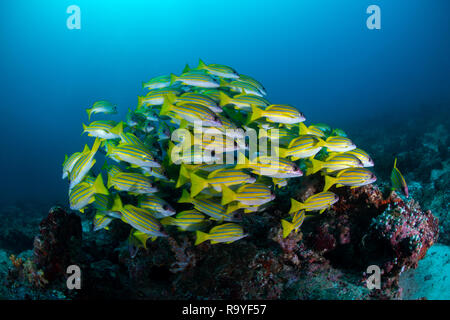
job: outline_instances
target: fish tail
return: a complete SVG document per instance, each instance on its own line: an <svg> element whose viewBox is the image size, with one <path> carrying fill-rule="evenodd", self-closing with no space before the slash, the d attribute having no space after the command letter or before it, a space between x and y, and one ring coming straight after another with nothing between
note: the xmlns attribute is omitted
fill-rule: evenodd
<svg viewBox="0 0 450 320"><path fill-rule="evenodd" d="M315 173L322 169L325 163L321 161L314 159L310 159L312 166L313 167L308 167L307 172L306 170L306 175L310 175Z"/></svg>
<svg viewBox="0 0 450 320"><path fill-rule="evenodd" d="M96 194L100 194L109 195L109 193L107 189L104 185L102 176L103 175L99 174L96 179L93 186L94 192Z"/></svg>
<svg viewBox="0 0 450 320"><path fill-rule="evenodd" d="M172 105L167 97L167 95L164 96L164 101L159 114L161 115L159 116L167 115L169 112L172 106Z"/></svg>
<svg viewBox="0 0 450 320"><path fill-rule="evenodd" d="M177 81L177 76L175 74L171 73L170 78L170 85L171 85L175 82Z"/></svg>
<svg viewBox="0 0 450 320"><path fill-rule="evenodd" d="M326 147L327 145L326 141L320 138L316 138L319 140L317 144L315 145L318 147Z"/></svg>
<svg viewBox="0 0 450 320"><path fill-rule="evenodd" d="M281 220L283 232L283 238L286 238L294 229L294 224L291 223L286 220L283 219Z"/></svg>
<svg viewBox="0 0 450 320"><path fill-rule="evenodd" d="M191 179L191 197L195 197L198 194L204 189L208 186L208 184L207 180L199 176L194 173L191 173L190 177Z"/></svg>
<svg viewBox="0 0 450 320"><path fill-rule="evenodd" d="M144 97L142 96L138 96L138 101L137 110L139 110L143 105L144 101Z"/></svg>
<svg viewBox="0 0 450 320"><path fill-rule="evenodd" d="M117 135L121 135L123 132L123 123L121 120L115 127L110 130L110 132Z"/></svg>
<svg viewBox="0 0 450 320"><path fill-rule="evenodd" d="M196 238L195 245L197 245L207 240L208 240L209 235L208 234L201 231L196 231Z"/></svg>
<svg viewBox="0 0 450 320"><path fill-rule="evenodd" d="M89 122L90 120L92 110L92 107L90 110L89 108L87 109L86 110L88 117Z"/></svg>
<svg viewBox="0 0 450 320"><path fill-rule="evenodd" d="M189 172L188 172L186 167L182 164L180 170L180 171L176 185L176 188L178 188L190 181L190 177Z"/></svg>
<svg viewBox="0 0 450 320"><path fill-rule="evenodd" d="M170 104L174 104L176 102L176 98L177 98L175 94L171 93L168 93L168 94L164 96L165 100L167 99Z"/></svg>
<svg viewBox="0 0 450 320"><path fill-rule="evenodd" d="M165 225L169 225L174 224L172 223L176 220L172 217L166 217L160 220L161 224Z"/></svg>
<svg viewBox="0 0 450 320"><path fill-rule="evenodd" d="M251 105L252 115L251 113L250 121L248 122L252 122L262 117L263 115L263 110L253 105Z"/></svg>
<svg viewBox="0 0 450 320"><path fill-rule="evenodd" d="M191 203L192 199L190 195L187 190L183 189L181 198L178 201L178 203Z"/></svg>
<svg viewBox="0 0 450 320"><path fill-rule="evenodd" d="M325 185L323 191L327 191L329 189L336 183L338 179L327 175L325 177Z"/></svg>
<svg viewBox="0 0 450 320"><path fill-rule="evenodd" d="M288 149L280 147L278 148L279 156L279 157L284 158L286 158L287 152L288 154Z"/></svg>
<svg viewBox="0 0 450 320"><path fill-rule="evenodd" d="M234 192L228 187L224 185L222 187L222 199L221 204L224 205L225 205L235 200L236 198L236 193Z"/></svg>
<svg viewBox="0 0 450 320"><path fill-rule="evenodd" d="M117 193L116 195L111 209L111 211L121 211L123 207L123 205L120 197Z"/></svg>
<svg viewBox="0 0 450 320"><path fill-rule="evenodd" d="M223 107L226 105L231 103L231 98L224 93L225 92L220 91L219 94L219 104L222 108Z"/></svg>
<svg viewBox="0 0 450 320"><path fill-rule="evenodd" d="M83 133L86 131L87 127L84 123L82 124L83 128Z"/></svg>
<svg viewBox="0 0 450 320"><path fill-rule="evenodd" d="M303 209L304 208L304 204L292 198L291 199L291 208L289 212L290 214L293 213L297 212Z"/></svg>
<svg viewBox="0 0 450 320"><path fill-rule="evenodd" d="M299 125L299 135L306 135L308 134L308 130L306 126L303 122L300 122Z"/></svg>

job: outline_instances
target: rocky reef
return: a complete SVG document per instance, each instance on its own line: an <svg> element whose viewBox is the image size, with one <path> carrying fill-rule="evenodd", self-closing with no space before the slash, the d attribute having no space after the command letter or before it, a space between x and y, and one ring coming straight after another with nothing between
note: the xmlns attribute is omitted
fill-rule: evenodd
<svg viewBox="0 0 450 320"><path fill-rule="evenodd" d="M33 250L18 257L1 254L0 271L5 275L2 296L7 298L54 299L129 298L142 299L402 299L402 290L399 284L400 275L417 266L428 250L438 238L438 220L428 211L423 211L414 200L406 202L395 193L384 195L375 184L355 189L337 188L340 199L328 212L306 219L300 232L283 239L280 218L285 211L286 201L281 197L274 205L258 215L250 214L244 217L243 224L250 236L236 243L213 245L205 243L195 247L193 234L182 234L149 242L147 250L142 248L134 255L127 242L129 227L117 219L109 230L91 231L90 221L57 207L52 209L46 218L42 220ZM301 201L323 187L318 177L313 176L289 187L296 191L296 198ZM65 269L72 264L78 265L82 271L82 290L67 290ZM370 264L379 266L382 274L381 289L367 290L365 272Z"/></svg>

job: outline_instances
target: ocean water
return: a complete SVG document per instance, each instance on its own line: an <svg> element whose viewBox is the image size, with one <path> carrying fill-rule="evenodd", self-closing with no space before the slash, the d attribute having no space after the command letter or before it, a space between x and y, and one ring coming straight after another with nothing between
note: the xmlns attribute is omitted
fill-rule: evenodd
<svg viewBox="0 0 450 320"><path fill-rule="evenodd" d="M321 122L355 132L378 132L380 141L390 139L391 128L412 121L419 129L430 105L445 118L450 114L450 37L449 0L395 0L345 1L323 0L308 1L236 0L163 0L131 0L127 1L111 0L8 0L0 2L0 126L2 130L0 165L3 170L0 186L0 207L6 207L23 203L68 204L68 182L61 179L61 166L65 155L81 150L91 139L82 134L82 123L89 123L85 111L94 101L106 99L118 105L118 114L109 118L118 121L124 118L129 108L136 108L138 95L143 95L142 82L154 77L171 73L180 74L185 65L197 66L199 57L206 62L229 65L239 72L252 76L265 85L268 100L294 105L305 114L308 123ZM381 11L381 29L369 29L367 7L377 5ZM77 6L81 12L79 29L69 29L67 21L72 14L66 11L71 4ZM385 169L382 175L389 176Z"/></svg>

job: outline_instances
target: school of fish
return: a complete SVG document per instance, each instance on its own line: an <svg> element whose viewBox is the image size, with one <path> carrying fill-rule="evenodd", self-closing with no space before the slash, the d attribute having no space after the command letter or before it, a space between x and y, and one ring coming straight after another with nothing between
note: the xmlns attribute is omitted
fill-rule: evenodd
<svg viewBox="0 0 450 320"><path fill-rule="evenodd" d="M266 209L276 197L277 189L285 187L291 179L320 172L324 177L325 186L322 192L312 195L303 202L293 199L288 217L281 221L284 237L299 230L308 212L317 211L322 213L340 199L329 188L347 186L354 188L372 183L377 179L368 168L374 165L370 156L351 141L343 130L320 123L305 125L305 116L294 106L269 102L265 87L252 77L237 73L232 67L216 64L207 64L200 60L196 68L185 67L180 75L171 74L154 78L142 84L145 94L138 97L138 107L128 110L126 121L96 120L83 125L83 133L96 139L91 147L85 145L84 150L65 157L62 177L69 179L69 195L70 209L82 212L90 205L95 211L93 230L105 229L116 218L132 226L129 242L145 249L148 241L167 236L171 231L196 232L196 245L208 240L212 243L230 243L247 236L240 223L243 214L253 214ZM117 106L105 99L94 103L86 111L89 118L117 113ZM251 150L248 135L249 130L255 131L258 143L272 148L270 153L263 149ZM93 169L100 152L106 159L100 170ZM177 201L177 206L186 206L185 210L177 212L173 207ZM202 130L199 134L195 127L200 123ZM169 195L161 189L172 190Z"/></svg>

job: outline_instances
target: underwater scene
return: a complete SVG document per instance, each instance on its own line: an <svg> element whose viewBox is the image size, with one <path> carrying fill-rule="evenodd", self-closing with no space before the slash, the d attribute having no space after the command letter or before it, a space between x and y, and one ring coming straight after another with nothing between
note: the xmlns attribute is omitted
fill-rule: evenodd
<svg viewBox="0 0 450 320"><path fill-rule="evenodd" d="M130 0L9 0L0 2L1 127L2 131L0 162L3 169L0 190L0 300L234 300L450 300L450 36L449 1L327 0L238 1ZM258 309L247 309L247 316L265 312ZM190 305L185 314L201 314Z"/></svg>

